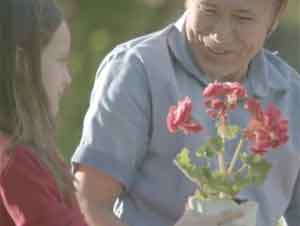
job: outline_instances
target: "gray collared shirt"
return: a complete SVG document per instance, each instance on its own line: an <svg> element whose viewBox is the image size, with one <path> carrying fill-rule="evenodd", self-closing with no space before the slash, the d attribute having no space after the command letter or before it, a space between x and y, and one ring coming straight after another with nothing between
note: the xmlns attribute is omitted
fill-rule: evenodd
<svg viewBox="0 0 300 226"><path fill-rule="evenodd" d="M177 153L185 146L194 152L214 131L213 121L209 120L205 112L201 95L203 88L207 83L206 76L194 64L183 34L184 16L178 22L156 33L141 37L118 46L104 59L98 70L88 109L84 121L82 136L80 143L72 158L72 162L91 165L113 177L125 186L124 192L120 198L123 203L122 220L131 226L172 226L183 212L187 197L193 194L195 187L176 167L173 162ZM280 108L289 121L289 142L278 150L270 153L268 157L273 167L266 181L262 186L249 188L241 193L239 197L255 200L259 205L257 226L274 226L280 216L285 215L290 226L299 226L300 218L300 182L299 178L300 158L300 81L297 73L279 58L266 50L261 50L252 61L249 69L247 78L244 82L249 94L257 96L265 104L272 100ZM191 96L193 103L193 117L203 123L206 129L206 134L186 136L182 134L172 135L166 129L166 117L169 107L185 96ZM231 117L232 121L246 126L248 118L238 109ZM232 154L229 150L224 158L229 159ZM232 141L226 148L231 149Z"/></svg>

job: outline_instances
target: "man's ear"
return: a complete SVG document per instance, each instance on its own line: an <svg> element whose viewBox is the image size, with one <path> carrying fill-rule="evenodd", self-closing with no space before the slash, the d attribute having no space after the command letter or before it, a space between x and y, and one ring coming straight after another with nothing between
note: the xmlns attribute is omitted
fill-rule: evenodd
<svg viewBox="0 0 300 226"><path fill-rule="evenodd" d="M280 3L277 9L276 10L277 13L275 15L276 19L279 20L285 12L287 8L288 2L288 0L279 0L280 2Z"/></svg>
<svg viewBox="0 0 300 226"><path fill-rule="evenodd" d="M278 27L280 18L282 17L285 12L287 8L288 0L278 0L276 1L281 1L275 10L277 11L275 12L273 22L268 32L268 36L267 34L268 38L277 28Z"/></svg>
<svg viewBox="0 0 300 226"><path fill-rule="evenodd" d="M267 36L268 37L270 37L272 33L276 30L279 24L279 20L277 18L276 21L274 21L272 25L268 31Z"/></svg>

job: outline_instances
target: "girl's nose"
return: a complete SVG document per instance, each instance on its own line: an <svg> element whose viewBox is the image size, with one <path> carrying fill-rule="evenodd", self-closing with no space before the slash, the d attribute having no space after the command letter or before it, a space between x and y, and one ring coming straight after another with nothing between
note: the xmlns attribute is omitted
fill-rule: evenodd
<svg viewBox="0 0 300 226"><path fill-rule="evenodd" d="M72 81L72 77L68 68L67 67L65 74L65 81L66 85L69 85Z"/></svg>

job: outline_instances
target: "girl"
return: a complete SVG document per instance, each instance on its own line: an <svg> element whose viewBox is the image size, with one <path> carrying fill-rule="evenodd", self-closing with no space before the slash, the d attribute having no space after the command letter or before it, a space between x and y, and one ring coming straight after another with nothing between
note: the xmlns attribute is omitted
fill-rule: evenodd
<svg viewBox="0 0 300 226"><path fill-rule="evenodd" d="M61 13L51 0L1 0L0 11L0 125L0 226L55 226L87 226L76 202L71 176L57 155L57 148L54 139L54 117L58 110L60 97L66 85L71 81L65 61L68 55L70 47L70 33Z"/></svg>

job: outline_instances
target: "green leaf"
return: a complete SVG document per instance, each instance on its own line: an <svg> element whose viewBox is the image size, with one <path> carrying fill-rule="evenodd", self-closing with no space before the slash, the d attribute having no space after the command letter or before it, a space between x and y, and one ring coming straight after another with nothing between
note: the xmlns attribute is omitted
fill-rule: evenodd
<svg viewBox="0 0 300 226"><path fill-rule="evenodd" d="M188 149L184 148L176 157L174 161L176 166L184 173L186 177L187 177L192 181L197 184L200 185L200 183L206 179L207 170L209 174L209 170L204 167L197 167L191 160L189 154L190 153Z"/></svg>
<svg viewBox="0 0 300 226"><path fill-rule="evenodd" d="M262 159L258 161L254 161L249 169L249 174L250 178L252 178L254 184L259 185L263 183L267 175L271 168L271 164L266 161L267 160Z"/></svg>
<svg viewBox="0 0 300 226"><path fill-rule="evenodd" d="M248 154L244 152L239 155L240 160L247 166L243 172L243 174L238 174L230 176L217 170L212 170L209 168L209 164L206 164L199 166L192 162L190 158L190 153L188 149L184 148L176 157L175 162L176 166L193 182L198 185L199 193L199 198L216 197L220 196L229 198L233 197L238 193L248 187L254 185L258 185L262 184L271 168L271 166L265 159L258 155ZM218 152L212 147L217 147L220 138L211 139L197 151L196 155L199 157L204 159L206 163Z"/></svg>
<svg viewBox="0 0 300 226"><path fill-rule="evenodd" d="M222 150L223 150L223 142L221 137L219 136L218 136L211 138L209 141L209 142L214 149L218 152Z"/></svg>
<svg viewBox="0 0 300 226"><path fill-rule="evenodd" d="M174 161L175 165L191 180L195 178L196 172L196 168L197 168L195 164L191 162L189 155L189 150L185 148L176 156L176 157Z"/></svg>
<svg viewBox="0 0 300 226"><path fill-rule="evenodd" d="M201 166L203 167L195 167L195 169L193 173L193 175L191 175L192 181L193 181L201 187L203 185L208 183L212 176L212 174L210 168L206 166Z"/></svg>
<svg viewBox="0 0 300 226"><path fill-rule="evenodd" d="M189 168L191 165L191 161L189 155L189 150L187 148L183 148L180 153L176 156L175 162L180 166L184 168Z"/></svg>
<svg viewBox="0 0 300 226"><path fill-rule="evenodd" d="M225 138L231 140L235 138L240 131L240 127L236 125L228 125L225 130Z"/></svg>
<svg viewBox="0 0 300 226"><path fill-rule="evenodd" d="M185 148L177 155L177 156L175 160L175 164L185 175L188 178L193 182L198 185L199 190L205 194L209 194L205 191L204 187L205 188L207 184L212 183L210 182L213 178L211 169L206 165L202 166L198 166L191 161L189 154L189 150Z"/></svg>
<svg viewBox="0 0 300 226"><path fill-rule="evenodd" d="M216 190L225 194L227 194L227 196L231 196L232 192L233 192L232 188L233 184L233 181L225 174L218 171L217 171L213 173L213 178L210 182L209 180L209 185L215 189Z"/></svg>
<svg viewBox="0 0 300 226"><path fill-rule="evenodd" d="M200 189L197 189L195 195L194 196L197 200L201 201L207 199L208 198L208 194L204 192L199 190Z"/></svg>
<svg viewBox="0 0 300 226"><path fill-rule="evenodd" d="M221 137L217 136L216 137L210 138L207 142L207 143L201 146L196 152L196 156L201 159L206 159L210 160L218 153L223 150L223 142Z"/></svg>
<svg viewBox="0 0 300 226"><path fill-rule="evenodd" d="M209 143L207 143L205 144L196 151L196 153L195 153L198 158L203 159L212 159L215 155L216 151L213 149Z"/></svg>
<svg viewBox="0 0 300 226"><path fill-rule="evenodd" d="M246 176L244 177L237 175L239 176L236 176L234 180L235 182L233 186L233 192L236 194L240 192L252 184L252 178Z"/></svg>
<svg viewBox="0 0 300 226"><path fill-rule="evenodd" d="M271 168L271 164L267 162L264 158L259 155L250 154L243 153L243 155L241 155L241 159L248 167L248 171L246 177L246 179L251 181L251 184L249 181L250 184L261 185L264 181Z"/></svg>

